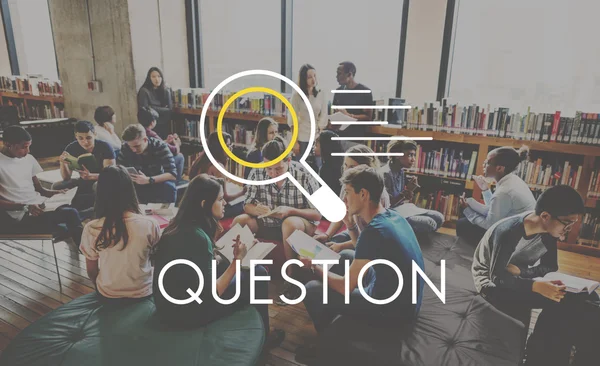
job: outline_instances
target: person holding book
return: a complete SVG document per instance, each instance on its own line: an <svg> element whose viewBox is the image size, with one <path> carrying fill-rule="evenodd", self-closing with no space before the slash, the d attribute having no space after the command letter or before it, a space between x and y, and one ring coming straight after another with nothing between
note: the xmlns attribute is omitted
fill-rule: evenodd
<svg viewBox="0 0 600 366"><path fill-rule="evenodd" d="M548 188L538 199L533 211L528 211L498 221L488 229L475 250L472 271L476 289L494 307L528 325L531 308L544 308L528 341L528 365L567 365L572 343L578 343L577 353L583 355L580 361L589 355L585 338L595 338L590 326L598 328L600 319L598 309L593 309L586 304L585 300L599 298L595 295L566 293L564 284L559 280L547 280L542 278L549 273L558 271L557 250L557 239L564 240L571 229L585 211L584 201L577 191L565 184ZM527 325L524 330L524 338L527 333Z"/></svg>
<svg viewBox="0 0 600 366"><path fill-rule="evenodd" d="M404 204L408 204L413 197L415 188L419 187L417 176L406 177L405 171L413 167L415 163L417 146L416 142L409 140L393 140L388 143L387 148L387 153L403 153L403 156L391 156L387 164L381 168L384 179L385 187L390 195L391 207L396 208ZM403 211L399 211L406 219L416 233L422 233L433 232L442 226L444 219L444 215L438 211L421 209L407 215L409 216L404 216ZM402 208L409 208L405 206Z"/></svg>
<svg viewBox="0 0 600 366"><path fill-rule="evenodd" d="M95 196L93 187L98 178L98 174L103 167L111 166L115 164L115 156L114 151L110 145L104 141L96 139L96 133L94 125L88 121L78 121L75 125L75 141L66 146L64 151L59 158L61 176L64 181L54 183L52 189L69 189L74 187L78 187L77 193L73 201L73 206L81 211L90 210L94 204ZM80 178L72 179L72 173L75 169L78 171Z"/></svg>
<svg viewBox="0 0 600 366"><path fill-rule="evenodd" d="M150 254L160 238L160 229L158 223L152 218L141 214L133 182L125 168L121 166L110 166L103 169L99 175L97 187L97 198L95 208L96 218L85 225L82 236L80 249L86 260L86 267L89 278L95 286L98 296L102 299L131 298L138 299L152 296L152 284L153 268L150 262Z"/></svg>
<svg viewBox="0 0 600 366"><path fill-rule="evenodd" d="M44 171L35 158L29 154L32 141L31 135L23 128L19 126L11 126L4 129L3 134L3 146L0 152L0 233L8 234L61 233L60 225L66 225L69 234L77 246L80 244L82 228L81 219L77 210L68 206L62 206L53 211L45 211L45 203L48 198L64 192L59 190L50 190L43 188L36 175Z"/></svg>
<svg viewBox="0 0 600 366"><path fill-rule="evenodd" d="M290 235L296 230L301 230L312 236L315 231L321 216L319 212L293 183L285 179L268 185L250 185L247 192L244 209L245 213L235 218L232 225L238 223L242 226L248 226L259 238L277 240L282 240L286 260L294 258L295 254L287 240ZM288 172L296 179L310 195L319 189L318 183L299 163L292 161L289 155L283 160L272 166L265 168L255 169L251 171L248 179L254 181L263 181L276 178ZM283 154L287 148L286 143L280 136L266 143L261 151L265 163L274 160ZM298 289L294 286L289 286L284 289L284 293L290 289ZM292 265L287 270L288 275L292 275Z"/></svg>
<svg viewBox="0 0 600 366"><path fill-rule="evenodd" d="M117 161L119 165L130 167L129 171L135 184L137 195L141 203L174 203L176 200L176 189L175 182L177 175L173 156L168 146L165 142L158 139L146 136L145 128L139 124L132 124L125 129L122 135L124 143Z"/></svg>
<svg viewBox="0 0 600 366"><path fill-rule="evenodd" d="M343 221L335 223L331 223L324 234L319 234L314 236L315 239L325 244L334 251L340 253L345 250L349 250L353 251L355 249L358 236L367 225L358 215L353 215L347 214ZM358 144L351 147L346 153L354 155L352 156L346 156L343 161L343 172L356 167L360 165L364 165L377 170L380 169L379 160L374 154L373 150L366 146ZM385 186L380 196L381 205L386 209L390 207L390 198ZM346 192L342 189L339 197L343 200ZM347 229L339 234L338 231L345 225Z"/></svg>
<svg viewBox="0 0 600 366"><path fill-rule="evenodd" d="M145 129L147 137L155 138L164 141L154 130L156 128L159 115L152 107L141 107L138 112L138 121ZM185 161L183 154L180 153L181 141L177 134L170 134L165 141L167 144L173 156L177 174L177 178L176 182L182 182L183 178L184 161Z"/></svg>
<svg viewBox="0 0 600 366"><path fill-rule="evenodd" d="M244 196L247 191L247 185L241 189L232 191L225 176L212 163L205 152L201 152L194 161L189 171L189 180L201 174L206 174L213 177L219 181L222 185L224 192L225 199L227 203L225 207L225 217L234 217L243 213L243 201L232 204L230 203L234 201L238 201ZM224 169L228 165L229 159L218 139L218 132L212 132L207 139L208 148L215 159ZM231 135L223 131L223 138L231 150Z"/></svg>
<svg viewBox="0 0 600 366"><path fill-rule="evenodd" d="M373 96L368 87L354 80L356 73L356 67L353 62L345 61L339 64L337 69L336 78L340 86L336 90L345 91L370 91L361 93L342 92L334 94L333 105L338 106L347 106L348 108L334 110L333 112L340 112L358 121L368 121L373 119L373 109L351 108L351 106L373 106ZM342 130L339 125L333 125L329 124L328 129L334 130L338 135L346 137L362 137L366 136L366 125L352 125Z"/></svg>
<svg viewBox="0 0 600 366"><path fill-rule="evenodd" d="M490 227L501 219L533 210L536 203L535 199L528 185L519 177L513 173L521 162L527 159L529 150L527 146L523 146L518 150L508 146L494 149L488 153L487 158L484 162L484 177L474 176L474 180L481 189L485 204L485 206L473 199L461 198L460 206L464 209L463 213L465 217L458 220L456 226L456 234L471 243L476 245ZM492 179L496 181L496 191L492 193L487 179Z"/></svg>
<svg viewBox="0 0 600 366"><path fill-rule="evenodd" d="M262 147L268 142L274 139L277 135L279 126L276 121L269 117L264 117L258 122L253 145L247 155L246 160L248 162L255 163L259 163L263 161L262 154ZM248 179L251 169L245 167L244 174L244 178Z"/></svg>
<svg viewBox="0 0 600 366"><path fill-rule="evenodd" d="M309 64L303 64L299 71L298 84L303 93L307 96L314 115L316 127L316 135L321 130L326 128L328 122L327 117L327 105L325 99L325 93L318 88L317 83L317 77L315 68ZM300 95L294 91L291 98L291 103L297 116L298 126L298 136L297 143L299 148L295 153L294 160L298 161L309 147L309 139L312 128L308 109L306 104ZM290 113L288 113L288 125L293 129L293 121Z"/></svg>
<svg viewBox="0 0 600 366"><path fill-rule="evenodd" d="M166 139L168 134L170 120L173 106L169 88L165 84L163 73L158 67L151 67L148 72L145 80L137 95L138 109L145 107L150 107L157 111L159 115L156 126L154 130L161 138Z"/></svg>
<svg viewBox="0 0 600 366"><path fill-rule="evenodd" d="M215 301L212 295L213 281L209 280L215 255L215 251L219 249L215 243L217 235L223 230L218 221L224 217L225 200L221 184L207 174L200 174L191 180L177 213L164 232L153 257L155 266L154 277L154 299L158 316L167 324L179 327L200 327L227 316L250 304L250 280L249 271L243 270L238 275L235 261L241 260L246 256L248 243L244 243L239 239L224 245L232 245L235 260L229 263L221 257L217 270L216 291L221 299L231 299L236 291L236 280L242 281L240 297L232 304L226 306ZM192 302L186 305L176 305L167 300L159 289L158 279L161 271L168 263L177 259L186 259L196 264L204 275L204 287L201 296L202 304ZM189 297L187 289L197 289L199 284L198 275L191 267L178 265L170 268L164 273L163 287L170 297L182 299ZM261 315L267 336L267 347L277 347L283 340L285 333L280 330L270 331L268 305L264 304L253 305ZM258 281L254 283L256 299L268 299L268 282ZM267 270L258 264L255 269L256 276L267 276Z"/></svg>
<svg viewBox="0 0 600 366"><path fill-rule="evenodd" d="M319 134L315 142L315 155L321 158L322 163L319 169L319 175L323 180L335 193L339 195L341 191L341 184L339 179L341 178L342 171L339 167L344 165L344 157L340 156L333 156L334 153L343 153L341 142L336 140L332 140L333 137L338 137L337 133L327 130L325 130Z"/></svg>
<svg viewBox="0 0 600 366"><path fill-rule="evenodd" d="M95 109L94 118L97 124L96 131L96 135L97 139L107 142L111 146L115 152L115 156L118 156L121 148L122 143L119 137L115 132L114 127L115 122L116 124L116 115L113 109L109 106L102 106Z"/></svg>
<svg viewBox="0 0 600 366"><path fill-rule="evenodd" d="M345 171L341 179L344 192L344 199L349 215L357 215L367 224L358 239L355 252L345 252L340 261L329 270L326 278L328 289L328 304L323 303L323 270L321 266L313 265L309 258L300 257L304 267L312 271L314 280L307 283L304 304L317 332L322 333L338 315L348 316L355 320L362 320L373 326L398 328L407 326L418 316L423 296L424 280L419 277L413 280L412 273L413 262L424 270L424 261L420 247L413 231L407 221L395 211L383 207L380 197L384 189L383 177L376 169L363 165ZM357 287L360 272L372 261L382 259L389 261L399 268L404 277L404 288L396 299L385 305L374 304L363 296ZM397 291L399 284L398 276L392 267L379 264L368 268L364 274L362 285L365 291L371 298L379 300L388 299ZM305 363L315 355L315 348L302 346L296 350L297 360ZM414 280L416 284L416 299L413 304L411 293L408 288ZM346 281L349 281L349 303L345 305L345 293ZM344 275L346 259L351 261L348 273Z"/></svg>

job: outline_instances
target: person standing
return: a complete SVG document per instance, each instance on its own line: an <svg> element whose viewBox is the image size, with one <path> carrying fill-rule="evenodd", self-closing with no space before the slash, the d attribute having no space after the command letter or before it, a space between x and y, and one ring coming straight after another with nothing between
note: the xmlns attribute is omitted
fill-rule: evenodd
<svg viewBox="0 0 600 366"><path fill-rule="evenodd" d="M157 67L151 67L148 72L144 83L140 89L137 97L138 105L138 109L145 107L151 107L159 113L159 118L157 121L157 125L154 130L162 139L167 139L169 128L169 123L171 119L172 105L172 101L169 88L165 84L162 71Z"/></svg>
<svg viewBox="0 0 600 366"><path fill-rule="evenodd" d="M325 100L325 93L320 90L317 85L317 77L315 68L309 64L304 64L300 69L298 78L300 89L308 98L314 114L316 125L315 138L321 130L326 128L327 124L327 106ZM298 123L298 140L299 149L294 152L294 160L298 161L309 147L308 145L312 128L308 109L302 97L295 91L291 98L291 103L297 115ZM288 125L293 128L293 121L290 113L288 113Z"/></svg>

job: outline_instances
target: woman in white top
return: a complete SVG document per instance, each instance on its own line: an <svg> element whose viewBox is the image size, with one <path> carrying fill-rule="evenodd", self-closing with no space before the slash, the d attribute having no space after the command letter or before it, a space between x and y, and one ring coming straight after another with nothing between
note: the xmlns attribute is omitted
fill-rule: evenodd
<svg viewBox="0 0 600 366"><path fill-rule="evenodd" d="M473 244L477 245L485 233L491 226L502 219L535 209L536 200L527 184L519 177L513 173L522 161L527 160L529 151L528 146L522 146L519 150L509 147L500 147L489 152L484 163L484 172L485 178L481 176L474 176L474 180L482 190L485 206L472 199L461 198L460 204L465 217L458 220L456 227L457 236L462 237ZM492 193L486 178L496 181L496 191Z"/></svg>
<svg viewBox="0 0 600 366"><path fill-rule="evenodd" d="M299 75L299 87L308 98L314 114L316 125L315 137L318 135L319 131L325 128L328 122L327 107L325 100L325 93L317 88L317 83L316 70L309 64L305 64L300 68ZM295 91L291 98L291 103L297 115L298 123L298 142L297 147L294 151L294 160L299 160L307 149L311 130L311 124L308 109L301 96ZM288 113L288 125L293 128L293 121L291 117L291 113Z"/></svg>
<svg viewBox="0 0 600 366"><path fill-rule="evenodd" d="M119 137L115 132L114 128L114 124L116 121L116 116L114 110L109 106L100 106L95 111L94 118L99 127L95 129L97 139L107 142L115 151L117 157L121 147L122 143Z"/></svg>
<svg viewBox="0 0 600 366"><path fill-rule="evenodd" d="M152 295L153 268L150 261L150 255L151 251L160 239L160 229L158 224L154 219L140 214L137 197L133 183L125 168L118 166L110 166L103 169L98 178L96 204L95 208L98 219L91 221L84 227L81 242L80 248L86 259L86 267L89 278L95 284L97 291L101 298L107 299L122 298L143 298Z"/></svg>

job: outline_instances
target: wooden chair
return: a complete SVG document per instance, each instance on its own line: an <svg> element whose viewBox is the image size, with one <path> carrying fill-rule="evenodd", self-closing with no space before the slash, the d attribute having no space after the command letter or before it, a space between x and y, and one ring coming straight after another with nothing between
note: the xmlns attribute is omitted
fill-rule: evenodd
<svg viewBox="0 0 600 366"><path fill-rule="evenodd" d="M51 241L58 280L60 293L62 296L62 286L59 269L55 245L59 238L57 234L48 233L38 234L24 233L26 234L10 234L0 233L0 243L3 240L12 240L16 241L21 240L41 240L43 245L44 241Z"/></svg>

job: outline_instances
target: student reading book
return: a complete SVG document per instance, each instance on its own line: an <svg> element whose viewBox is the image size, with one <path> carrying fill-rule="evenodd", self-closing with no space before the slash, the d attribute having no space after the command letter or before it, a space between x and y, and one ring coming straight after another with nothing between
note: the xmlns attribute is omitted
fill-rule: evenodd
<svg viewBox="0 0 600 366"><path fill-rule="evenodd" d="M91 172L98 173L101 169L93 154L87 153L79 156L80 157L75 157L71 155L66 155L65 159L68 164L71 171L78 171L86 169Z"/></svg>
<svg viewBox="0 0 600 366"><path fill-rule="evenodd" d="M205 280L201 296L202 304L195 302L185 305L176 305L167 300L160 291L158 285L158 277L163 267L175 259L184 259L194 262L200 269L206 278L211 278L213 262L215 258L215 237L221 228L218 222L224 215L224 197L222 185L210 176L203 174L191 179L176 216L165 230L153 258L155 262L154 283L154 298L158 315L166 325L180 327L199 327L226 316L248 305L250 301L250 280L248 271L243 271L236 276L237 269L236 260L242 261L247 255L247 245L253 244L240 237L225 243L222 246L231 246L233 251L233 261L219 265L217 269L216 292L223 299L229 299L234 295L236 288L236 278L241 281L241 293L237 301L229 305L224 305L215 301L212 295L213 281ZM174 266L165 273L163 283L170 296L176 298L188 298L187 288L198 289L198 277L195 271L187 266ZM269 323L268 305L256 303L255 307L261 315L268 337L265 347L276 347L284 340L284 331L270 332ZM268 299L268 282L259 281L254 284L257 299ZM255 272L257 276L265 276L267 273L264 267L256 265Z"/></svg>

